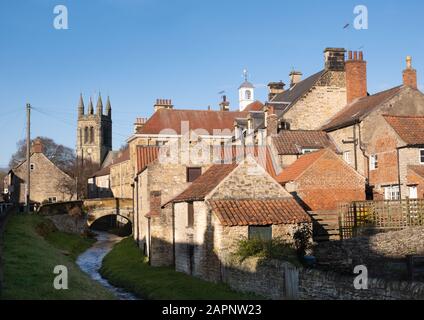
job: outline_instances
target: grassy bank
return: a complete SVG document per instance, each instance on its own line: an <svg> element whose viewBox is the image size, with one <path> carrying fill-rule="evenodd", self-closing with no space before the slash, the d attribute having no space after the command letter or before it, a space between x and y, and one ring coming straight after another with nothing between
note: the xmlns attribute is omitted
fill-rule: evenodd
<svg viewBox="0 0 424 320"><path fill-rule="evenodd" d="M82 272L75 263L76 257L92 245L95 240L56 231L50 227L44 218L32 215L13 215L9 221L4 234L4 287L0 299L68 299L73 300L80 299L84 300L99 299L114 299L113 295L99 284L89 278L89 276ZM53 281L56 276L53 272L56 265L65 265L68 269L69 290L56 290L53 286Z"/></svg>
<svg viewBox="0 0 424 320"><path fill-rule="evenodd" d="M113 250L105 257L101 271L102 275L107 278L110 282L116 286L121 287L143 298L153 300L162 300L166 299L177 300L201 300L210 299L215 300L222 299L226 300L231 299L237 300L242 299L256 299L259 297L238 293L233 291L223 284L214 284L180 273L176 272L171 268L154 268L149 266L134 242L130 237L115 246Z"/></svg>

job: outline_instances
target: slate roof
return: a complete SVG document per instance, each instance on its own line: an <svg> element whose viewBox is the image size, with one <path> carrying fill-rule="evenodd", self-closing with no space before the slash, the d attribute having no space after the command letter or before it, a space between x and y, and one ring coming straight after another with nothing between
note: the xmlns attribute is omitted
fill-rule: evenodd
<svg viewBox="0 0 424 320"><path fill-rule="evenodd" d="M115 165L126 161L130 160L130 156L129 147L126 147L116 159L112 160L111 165Z"/></svg>
<svg viewBox="0 0 424 320"><path fill-rule="evenodd" d="M404 142L408 145L424 145L424 116L393 116L385 115L384 117L387 122L395 131Z"/></svg>
<svg viewBox="0 0 424 320"><path fill-rule="evenodd" d="M323 155L328 151L325 149L319 151L307 154L301 157L291 165L287 168L283 170L281 174L277 177L277 181L282 184L292 181L294 181Z"/></svg>
<svg viewBox="0 0 424 320"><path fill-rule="evenodd" d="M110 166L108 166L106 167L101 169L96 172L91 176L92 178L97 177L106 176L110 174Z"/></svg>
<svg viewBox="0 0 424 320"><path fill-rule="evenodd" d="M222 225L227 226L261 226L287 224L294 224L306 222L310 222L311 219L298 203L292 198L288 198L286 199L264 200L209 200L208 203L211 207L213 212L216 214Z"/></svg>
<svg viewBox="0 0 424 320"><path fill-rule="evenodd" d="M237 167L237 164L218 164L210 167L204 174L199 177L184 191L179 195L169 202L202 201L209 193Z"/></svg>
<svg viewBox="0 0 424 320"><path fill-rule="evenodd" d="M137 146L136 154L137 164L137 173L140 173L146 169L146 167L158 158L160 150L160 147L154 146Z"/></svg>
<svg viewBox="0 0 424 320"><path fill-rule="evenodd" d="M333 131L353 124L361 121L369 114L373 111L379 106L400 92L403 86L399 86L373 95L358 99L349 104L332 118L322 129L326 131Z"/></svg>
<svg viewBox="0 0 424 320"><path fill-rule="evenodd" d="M225 129L233 131L234 127L234 122L236 118L247 118L248 112L217 111L203 110L187 110L165 109L160 109L153 114L142 128L137 131L138 134L160 134L164 129L173 130L167 133L181 134L181 130L182 122L189 122L189 130L203 129L212 135L214 130L225 130Z"/></svg>
<svg viewBox="0 0 424 320"><path fill-rule="evenodd" d="M326 71L323 70L309 77L298 83L294 86L287 90L282 93L276 95L270 102L275 103L279 102L282 103L288 103L293 104L313 87Z"/></svg>
<svg viewBox="0 0 424 320"><path fill-rule="evenodd" d="M276 149L279 155L298 155L302 154L302 149L308 148L313 149L319 149L330 148L337 153L337 147L325 131L309 131L301 130L297 131L287 130L282 131L277 135L272 136L272 142Z"/></svg>

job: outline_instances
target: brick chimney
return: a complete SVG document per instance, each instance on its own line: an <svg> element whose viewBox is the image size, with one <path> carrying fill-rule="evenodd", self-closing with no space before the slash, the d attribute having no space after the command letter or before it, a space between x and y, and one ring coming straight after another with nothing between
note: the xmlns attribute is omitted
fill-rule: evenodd
<svg viewBox="0 0 424 320"><path fill-rule="evenodd" d="M355 51L356 52L349 51L348 55L348 59L345 64L346 78L347 103L350 103L357 99L367 96L367 64L364 60L362 51L359 52Z"/></svg>
<svg viewBox="0 0 424 320"><path fill-rule="evenodd" d="M265 113L266 129L267 136L270 136L278 134L278 118L274 108L274 106L268 104L265 109Z"/></svg>
<svg viewBox="0 0 424 320"><path fill-rule="evenodd" d="M290 88L297 84L298 83L302 81L302 76L303 74L299 71L293 71L289 74L290 80Z"/></svg>
<svg viewBox="0 0 424 320"><path fill-rule="evenodd" d="M134 124L134 132L137 133L141 132L142 129L147 121L147 118L137 118L135 123Z"/></svg>
<svg viewBox="0 0 424 320"><path fill-rule="evenodd" d="M151 191L150 194L150 210L149 215L152 216L159 216L161 212L161 191Z"/></svg>
<svg viewBox="0 0 424 320"><path fill-rule="evenodd" d="M154 106L154 110L155 112L161 109L173 109L172 100L168 99L157 99L155 104Z"/></svg>
<svg viewBox="0 0 424 320"><path fill-rule="evenodd" d="M32 152L35 153L43 153L43 145L40 139L35 139L32 144Z"/></svg>
<svg viewBox="0 0 424 320"><path fill-rule="evenodd" d="M228 96L224 95L222 96L222 100L220 104L219 103L220 107L220 111L228 111L231 109L229 108L230 104L228 100L227 102L227 97Z"/></svg>
<svg viewBox="0 0 424 320"><path fill-rule="evenodd" d="M284 83L281 81L277 82L272 82L268 84L269 93L268 94L268 100L271 101L276 95L284 92L285 83Z"/></svg>
<svg viewBox="0 0 424 320"><path fill-rule="evenodd" d="M346 50L343 48L327 48L324 50L325 64L325 70L338 71L344 71L345 69L345 54Z"/></svg>
<svg viewBox="0 0 424 320"><path fill-rule="evenodd" d="M403 72L403 84L406 86L408 86L414 89L416 89L418 88L417 81L417 72L416 70L412 68L412 58L411 56L407 56L406 61L407 65L405 70Z"/></svg>

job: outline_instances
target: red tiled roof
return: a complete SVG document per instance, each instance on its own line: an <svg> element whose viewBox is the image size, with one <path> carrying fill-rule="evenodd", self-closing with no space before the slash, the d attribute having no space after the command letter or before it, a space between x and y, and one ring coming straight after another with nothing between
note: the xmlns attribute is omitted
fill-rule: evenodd
<svg viewBox="0 0 424 320"><path fill-rule="evenodd" d="M384 118L395 131L403 141L409 145L424 145L424 116L393 116L385 115Z"/></svg>
<svg viewBox="0 0 424 320"><path fill-rule="evenodd" d="M260 101L256 101L246 106L243 111L262 111L264 107L264 103L263 105Z"/></svg>
<svg viewBox="0 0 424 320"><path fill-rule="evenodd" d="M265 200L209 200L208 202L215 214L216 214L222 225L227 226L247 226L249 225L258 226L286 224L294 224L306 222L310 222L311 219L298 203L292 198L285 199Z"/></svg>
<svg viewBox="0 0 424 320"><path fill-rule="evenodd" d="M319 151L307 154L302 156L295 162L287 168L283 170L281 174L276 178L278 182L282 184L287 182L294 181L314 163L318 159L329 150L325 149Z"/></svg>
<svg viewBox="0 0 424 320"><path fill-rule="evenodd" d="M171 201L169 202L202 201L218 184L234 170L238 166L235 164L222 164L211 166L204 174L199 177L183 192Z"/></svg>
<svg viewBox="0 0 424 320"><path fill-rule="evenodd" d="M331 139L326 132L322 131L307 131L301 130L299 131L285 130L276 135L272 136L272 141L277 150L279 155L298 155L302 154L302 149L308 148L313 149L317 149L330 148L334 151L337 151L337 148Z"/></svg>
<svg viewBox="0 0 424 320"><path fill-rule="evenodd" d="M423 178L424 178L424 165L412 165L407 167L409 168L407 169L410 169Z"/></svg>
<svg viewBox="0 0 424 320"><path fill-rule="evenodd" d="M137 173L141 173L147 166L158 158L160 150L160 147L154 146L137 146Z"/></svg>
<svg viewBox="0 0 424 320"><path fill-rule="evenodd" d="M356 122L360 121L371 112L375 110L379 106L383 103L397 94L404 87L400 86L382 92L353 101L352 103L348 105L338 113L330 120L328 124L324 125L323 130L328 131L335 130L343 127L348 126Z"/></svg>
<svg viewBox="0 0 424 320"><path fill-rule="evenodd" d="M171 132L166 132L169 134L173 132L177 134L181 134L181 130L182 122L189 122L189 130L194 130L201 129L206 130L209 134L213 134L215 130L229 130L232 132L234 128L234 122L236 118L247 118L248 112L213 111L205 110L186 110L164 109L160 109L154 113L142 128L138 130L137 134L156 134L163 133L163 130L174 130Z"/></svg>

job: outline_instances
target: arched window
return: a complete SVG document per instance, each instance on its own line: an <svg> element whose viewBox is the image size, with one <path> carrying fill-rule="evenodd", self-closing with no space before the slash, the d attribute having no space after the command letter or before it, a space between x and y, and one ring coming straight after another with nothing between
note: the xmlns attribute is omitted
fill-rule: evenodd
<svg viewBox="0 0 424 320"><path fill-rule="evenodd" d="M250 100L251 98L251 91L250 90L246 90L245 93L245 98L246 100Z"/></svg>
<svg viewBox="0 0 424 320"><path fill-rule="evenodd" d="M85 127L84 130L84 143L88 143L89 137L88 138L89 133L88 131L88 127Z"/></svg>
<svg viewBox="0 0 424 320"><path fill-rule="evenodd" d="M92 127L90 127L90 143L94 143L94 138L95 140L94 135L94 128Z"/></svg>

